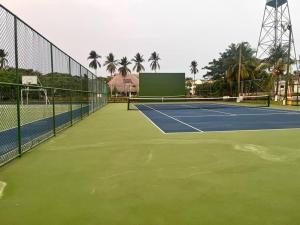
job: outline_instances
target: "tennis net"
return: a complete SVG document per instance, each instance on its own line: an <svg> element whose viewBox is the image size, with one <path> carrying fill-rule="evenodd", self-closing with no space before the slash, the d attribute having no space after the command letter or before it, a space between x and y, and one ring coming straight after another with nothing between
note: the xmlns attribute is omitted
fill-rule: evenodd
<svg viewBox="0 0 300 225"><path fill-rule="evenodd" d="M231 97L209 98L128 98L128 110L173 110L194 109L215 109L219 108L242 107L270 107L270 96L244 96L240 97Z"/></svg>

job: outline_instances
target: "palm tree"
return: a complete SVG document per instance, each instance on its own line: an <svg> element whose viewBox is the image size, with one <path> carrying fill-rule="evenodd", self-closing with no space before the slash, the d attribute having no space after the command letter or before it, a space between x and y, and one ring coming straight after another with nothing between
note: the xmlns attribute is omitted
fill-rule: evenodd
<svg viewBox="0 0 300 225"><path fill-rule="evenodd" d="M7 54L4 49L0 49L0 69L4 69L6 65L8 62L7 58L6 57L8 56L8 52Z"/></svg>
<svg viewBox="0 0 300 225"><path fill-rule="evenodd" d="M114 55L112 54L114 53L109 53L109 54L106 58L106 62L105 60L104 66L108 67L105 69L110 72L111 76L114 74L117 68L117 66L118 60L116 60Z"/></svg>
<svg viewBox="0 0 300 225"><path fill-rule="evenodd" d="M279 93L279 84L281 79L285 72L286 68L286 64L285 60L284 60L281 58L280 57L273 68L272 72L273 80L276 80L276 87L275 94L278 95Z"/></svg>
<svg viewBox="0 0 300 225"><path fill-rule="evenodd" d="M287 60L288 56L288 47L280 44L280 45L274 47L270 49L269 55L270 56L262 61L269 63L271 67L275 67L279 60L280 59Z"/></svg>
<svg viewBox="0 0 300 225"><path fill-rule="evenodd" d="M279 91L279 84L281 79L284 74L286 65L288 61L288 47L286 46L282 46L281 44L272 48L271 47L269 54L271 55L267 58L263 60L269 64L270 71L271 69L272 71L272 75L276 80L276 87L275 94L278 95ZM293 60L290 60L290 62L293 62Z"/></svg>
<svg viewBox="0 0 300 225"><path fill-rule="evenodd" d="M123 57L120 62L120 64L119 62L120 68L118 70L120 74L124 77L129 73L131 73L131 70L127 67L132 63L128 61L127 57Z"/></svg>
<svg viewBox="0 0 300 225"><path fill-rule="evenodd" d="M151 54L151 56L148 61L151 62L150 66L152 71L155 71L156 74L157 69L161 69L160 68L159 60L161 60L158 53L154 52Z"/></svg>
<svg viewBox="0 0 300 225"><path fill-rule="evenodd" d="M141 64L145 61L143 57L140 53L137 53L132 60L134 63L135 64L133 68L133 71L137 71L135 72L140 73L141 71L145 71L145 69L143 65Z"/></svg>
<svg viewBox="0 0 300 225"><path fill-rule="evenodd" d="M233 44L230 47L228 56L225 60L226 70L226 79L232 87L232 85L235 82L243 81L244 80L252 77L251 74L253 71L253 64L255 59L254 54L255 53L248 43L243 42L239 45ZM243 82L237 85L241 85L240 92L244 93L243 92Z"/></svg>
<svg viewBox="0 0 300 225"><path fill-rule="evenodd" d="M89 55L88 60L92 60L91 61L89 65L90 68L95 69L95 73L97 74L97 71L98 67L101 68L101 65L99 61L97 60L102 57L95 52L97 51L92 50Z"/></svg>
<svg viewBox="0 0 300 225"><path fill-rule="evenodd" d="M193 93L195 93L195 86L196 82L195 77L196 75L199 71L197 67L198 67L198 65L197 61L193 60L195 61L192 61L190 66L190 70L194 77L193 82Z"/></svg>

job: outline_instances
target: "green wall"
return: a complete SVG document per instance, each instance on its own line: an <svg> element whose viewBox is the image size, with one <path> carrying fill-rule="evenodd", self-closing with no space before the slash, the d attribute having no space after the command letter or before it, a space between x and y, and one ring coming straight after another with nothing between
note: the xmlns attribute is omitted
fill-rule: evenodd
<svg viewBox="0 0 300 225"><path fill-rule="evenodd" d="M183 73L141 73L140 76L140 90L139 94L141 97L146 96L185 96L185 74Z"/></svg>

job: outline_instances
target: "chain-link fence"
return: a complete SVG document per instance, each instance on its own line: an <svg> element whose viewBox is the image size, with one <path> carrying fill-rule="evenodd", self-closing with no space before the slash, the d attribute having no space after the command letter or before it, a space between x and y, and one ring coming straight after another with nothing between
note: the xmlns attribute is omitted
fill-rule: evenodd
<svg viewBox="0 0 300 225"><path fill-rule="evenodd" d="M34 146L51 137L61 130L72 125L86 116L107 104L107 85L104 79L97 77L87 69L40 34L6 8L0 5L0 116L0 166L29 150Z"/></svg>
<svg viewBox="0 0 300 225"><path fill-rule="evenodd" d="M207 97L233 96L239 96L238 91L240 88L240 95L248 96L271 95L272 97L274 90L274 82L271 81L267 79L261 79L245 80L240 82L240 86L238 86L238 83L234 81L231 82L224 79L220 80L203 82L205 83L196 86L196 93L198 96Z"/></svg>
<svg viewBox="0 0 300 225"><path fill-rule="evenodd" d="M245 96L261 96L266 95L271 96L271 99L274 103L293 106L300 106L300 82L299 77L294 77L292 75L288 81L284 80L274 80L270 78L261 79L245 80L241 81L239 86L237 82L230 82L225 80L207 81L202 84L196 86L196 95L203 97L213 97L232 96L236 96L240 95Z"/></svg>

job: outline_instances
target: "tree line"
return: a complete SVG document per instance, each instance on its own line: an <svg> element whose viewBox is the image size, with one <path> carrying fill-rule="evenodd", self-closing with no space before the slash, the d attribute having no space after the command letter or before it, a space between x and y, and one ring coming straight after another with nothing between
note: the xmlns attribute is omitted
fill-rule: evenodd
<svg viewBox="0 0 300 225"><path fill-rule="evenodd" d="M112 75L117 71L124 76L125 76L129 73L131 73L131 69L128 67L132 64L133 64L133 68L132 70L137 72L138 73L145 71L144 63L145 61L144 56L139 53L138 53L130 60L129 61L127 57L124 57L119 60L117 60L113 53L109 53L106 57L103 66L105 66L107 71ZM101 68L102 64L101 65L100 60L102 57L94 50L92 50L88 57L89 62L90 60L89 67L93 69L94 69L97 74L98 67L99 68ZM161 59L157 51L153 52L148 60L149 63L150 61L150 66L151 70L156 72L160 69L160 65L159 62ZM0 49L0 69L3 70L8 68L8 54L4 49Z"/></svg>
<svg viewBox="0 0 300 225"><path fill-rule="evenodd" d="M246 88L251 89L252 84L258 80L263 81L260 88L266 92L274 92L277 96L279 91L280 81L289 79L291 85L293 81L293 74L288 70L289 65L296 63L288 57L288 46L277 45L272 48L269 53L269 57L264 59L257 59L255 51L248 42L241 42L243 43L230 45L206 66L202 69L206 70L206 74L204 74L204 78L210 81L208 84L199 85L195 85L195 77L199 72L197 60L191 61L190 68L191 73L194 77L193 81L199 95L202 88L215 93L220 96L225 94L234 95L243 94ZM94 50L88 55L89 67L96 70L102 66L105 66L107 71L112 75L118 71L121 75L125 76L132 72L130 66L133 66L132 70L138 73L145 71L145 57L138 52L130 61L126 56L118 60L113 53L109 53L105 58L104 63L100 63L101 56ZM153 52L148 60L151 70L157 72L160 68L159 62L161 59L157 52ZM4 49L0 49L0 70L9 69L8 64L8 54ZM250 84L247 87L247 82Z"/></svg>
<svg viewBox="0 0 300 225"><path fill-rule="evenodd" d="M242 94L245 92L246 84L252 84L256 81L263 81L261 89L267 92L273 91L275 85L275 94L278 95L280 81L283 79L289 79L290 83L294 82L291 76L297 72L292 73L286 68L296 62L288 57L288 46L277 45L272 48L269 53L269 57L264 59L258 59L256 56L256 52L247 41L242 43L229 45L227 49L219 54L219 57L214 59L201 69L206 70L206 73L203 77L211 82L197 86L197 90L210 88L210 90L215 89L214 91L224 92L224 89L227 89L227 94L231 95L238 94ZM199 71L197 62L193 61L190 66L191 74L195 76Z"/></svg>
<svg viewBox="0 0 300 225"><path fill-rule="evenodd" d="M137 72L138 73L145 71L144 63L145 61L144 56L139 53L138 53L130 60L129 61L127 57L124 57L119 60L118 61L113 53L109 53L105 58L105 62L102 64L106 67L106 71L110 73L112 77L114 75L117 70L122 76L125 76L130 73L131 73L131 69L128 67L132 64L133 64L133 68L132 70ZM96 74L99 67L100 69L102 65L99 59L103 58L94 50L92 50L88 57L89 62L90 60L89 67L95 70ZM160 69L160 65L159 62L161 59L158 53L157 52L153 52L148 60L149 63L150 61L150 66L151 70L156 72Z"/></svg>

